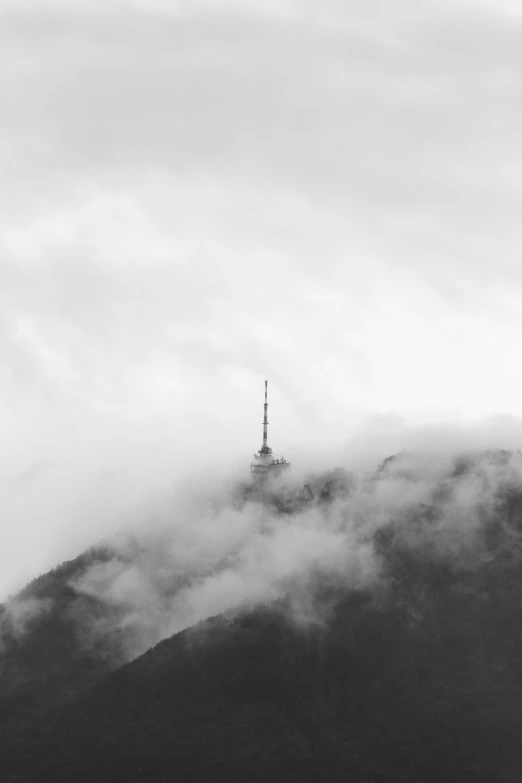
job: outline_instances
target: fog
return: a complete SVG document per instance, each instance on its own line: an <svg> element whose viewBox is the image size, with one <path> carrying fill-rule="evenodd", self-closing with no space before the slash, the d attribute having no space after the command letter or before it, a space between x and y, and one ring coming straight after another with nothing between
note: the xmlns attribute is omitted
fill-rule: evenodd
<svg viewBox="0 0 522 783"><path fill-rule="evenodd" d="M124 634L127 658L132 658L168 636L217 614L232 615L281 602L288 619L300 625L325 625L334 602L353 588L386 593L388 576L379 551L377 534L391 529L398 544L450 569L479 569L493 556L486 543L485 531L498 517L498 510L507 492L522 492L522 453L490 452L456 459L447 455L403 453L372 471L363 470L351 474L331 471L321 476L306 476L316 499L304 503L302 477L289 474L252 496L233 486L222 492L201 491L181 503L173 499L157 505L146 527L136 528L131 535L121 534L111 542L111 557L94 563L70 582L78 594L97 599L106 609L93 625L91 615L77 610L77 622L89 644L118 630ZM500 524L510 548L520 545L520 533L506 518ZM320 488L336 475L338 484L326 502ZM318 599L327 585L333 597L325 603Z"/></svg>

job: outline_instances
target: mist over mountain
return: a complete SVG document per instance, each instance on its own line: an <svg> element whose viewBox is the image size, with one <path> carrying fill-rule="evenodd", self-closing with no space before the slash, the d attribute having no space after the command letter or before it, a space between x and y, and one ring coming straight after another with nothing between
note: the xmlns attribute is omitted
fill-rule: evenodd
<svg viewBox="0 0 522 783"><path fill-rule="evenodd" d="M475 780L519 781L522 765L518 739L522 727L521 606L522 457L519 452L493 451L443 458L402 452L359 474L338 470L258 486L239 483L220 492L188 498L154 517L140 534L121 535L34 580L2 606L0 614L0 761L9 781L66 780L132 781L273 779L398 781Z"/></svg>
<svg viewBox="0 0 522 783"><path fill-rule="evenodd" d="M514 0L321 0L0 0L0 521L0 783L318 780L394 783L522 781L520 660L522 445L522 398L516 362L522 328L520 237L522 182L520 71L522 6ZM248 483L250 462L259 447L292 462L285 475L264 486Z"/></svg>

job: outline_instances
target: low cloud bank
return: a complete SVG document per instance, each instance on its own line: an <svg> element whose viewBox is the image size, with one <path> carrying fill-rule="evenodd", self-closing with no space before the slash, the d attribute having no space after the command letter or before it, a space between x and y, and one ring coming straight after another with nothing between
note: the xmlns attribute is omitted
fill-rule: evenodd
<svg viewBox="0 0 522 783"><path fill-rule="evenodd" d="M388 576L379 545L379 534L386 531L400 547L455 569L478 568L491 556L486 533L493 522L500 528L504 542L512 546L521 539L511 508L522 493L522 453L490 451L477 456L402 453L382 463L377 470L349 473L340 469L318 476L290 475L259 492L246 485L228 486L226 491L198 492L156 508L149 528L110 541L114 556L103 562L96 562L70 583L78 594L100 602L108 610L93 624L88 617L76 617L85 634L94 638L118 631L125 640L129 659L166 637L215 614L240 612L284 599L293 620L302 623L325 622L327 617L314 600L319 587L327 586L342 594L345 590L377 587L386 589Z"/></svg>

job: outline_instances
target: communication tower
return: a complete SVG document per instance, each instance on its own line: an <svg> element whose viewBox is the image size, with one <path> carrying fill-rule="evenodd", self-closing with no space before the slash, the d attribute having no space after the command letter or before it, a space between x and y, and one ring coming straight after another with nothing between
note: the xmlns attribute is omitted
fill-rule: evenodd
<svg viewBox="0 0 522 783"><path fill-rule="evenodd" d="M265 397L264 408L263 431L263 442L260 451L254 454L254 462L251 463L251 473L253 477L257 479L271 475L277 475L291 464L286 461L284 457L278 458L274 458L272 451L267 442L268 414L267 389L267 380L265 380Z"/></svg>

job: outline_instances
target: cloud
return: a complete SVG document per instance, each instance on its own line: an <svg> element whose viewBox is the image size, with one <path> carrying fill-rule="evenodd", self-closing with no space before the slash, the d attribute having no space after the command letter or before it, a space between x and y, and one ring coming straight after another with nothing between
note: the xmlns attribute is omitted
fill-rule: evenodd
<svg viewBox="0 0 522 783"><path fill-rule="evenodd" d="M135 656L163 638L216 614L232 615L283 601L290 619L301 624L327 622L330 603L353 589L379 590L382 596L388 588L389 569L378 540L381 533L391 536L395 547L452 569L478 569L496 553L488 548L487 530L494 524L501 524L503 538L499 545L520 540L520 532L501 510L510 492L519 494L522 486L522 452L471 454L462 462L448 455L402 454L385 463L378 471L361 470L324 502L321 490L334 474L307 477L315 497L312 503L303 503L302 482L289 476L264 495L243 498L234 490L216 496L200 492L181 508L167 504L144 535L138 531L132 539L122 537L116 546L117 556L108 562L94 565L72 583L76 591L95 598L111 610L100 626L92 627L81 616L87 634L107 633L116 626L126 635L128 657ZM333 597L323 606L319 597L327 585ZM277 504L287 504L291 513L278 513Z"/></svg>
<svg viewBox="0 0 522 783"><path fill-rule="evenodd" d="M33 597L18 597L11 598L1 605L0 610L0 651L2 650L3 644L7 637L18 640L22 638L30 629L31 621L51 611L53 604L52 599L37 599Z"/></svg>
<svg viewBox="0 0 522 783"><path fill-rule="evenodd" d="M309 582L322 577L354 586L366 584L373 578L376 568L370 548L343 533L338 515L332 518L316 509L300 513L287 519L280 518L264 504L248 503L236 507L232 498L228 498L224 507L204 512L199 501L181 514L164 508L165 519L160 532L141 540L139 534L130 547L123 540L117 561L96 565L73 583L76 591L101 600L106 606L119 610L120 626L130 638L129 655L134 655L163 638L212 615L239 611L265 604L290 595L295 606L305 606ZM107 622L102 629L94 629L94 633L107 631Z"/></svg>
<svg viewBox="0 0 522 783"><path fill-rule="evenodd" d="M476 127L486 99L491 117L514 118L511 99L517 85L490 85L488 78L515 70L520 30L478 15L401 1L391 12L376 14L358 4L294 4L285 15L255 12L261 8L273 10L273 4L193 3L171 16L148 4L74 4L23 6L6 15L10 35L5 50L11 65L5 91L12 104L10 140L27 153L18 163L36 173L43 166L70 179L107 177L125 183L139 171L160 170L182 178L204 172L222 179L256 180L269 186L312 193L314 200L327 200L328 207L378 225L388 239L401 241L392 224L414 241L416 225L434 241L442 230L446 237L451 219L465 221L470 211L487 219L504 220L511 190L502 182L502 162L516 140L515 126L490 127L488 136ZM37 69L23 57L15 57L30 44L40 52ZM415 224L405 231L404 213L415 214ZM336 26L323 24L333 16Z"/></svg>

